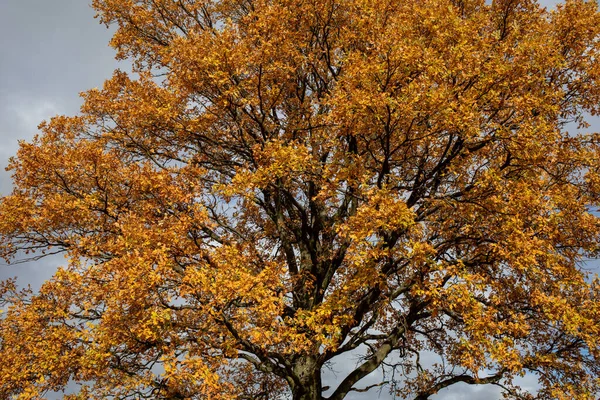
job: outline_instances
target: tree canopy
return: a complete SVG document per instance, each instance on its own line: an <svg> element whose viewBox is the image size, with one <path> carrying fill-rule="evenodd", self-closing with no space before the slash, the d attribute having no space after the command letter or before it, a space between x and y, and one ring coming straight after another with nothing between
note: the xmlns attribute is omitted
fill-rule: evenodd
<svg viewBox="0 0 600 400"><path fill-rule="evenodd" d="M499 385L509 399L593 399L600 389L600 283L586 269L584 260L598 256L600 229L600 134L587 133L586 117L600 113L600 15L596 1L570 0L548 11L532 0L117 0L93 0L101 22L117 28L110 45L134 65L131 73L118 71L100 88L87 91L80 115L56 117L40 125L41 133L30 143L22 143L11 165L15 190L0 200L0 251L6 259L62 252L66 263L37 293L19 289L12 280L0 285L0 398L32 399L80 383L68 398L252 399L341 400L353 392L384 389L397 396L423 400L456 383ZM361 355L356 368L325 385L322 372L349 355ZM530 372L540 380L538 393L522 391L516 379ZM382 379L373 385L372 374L378 369Z"/></svg>

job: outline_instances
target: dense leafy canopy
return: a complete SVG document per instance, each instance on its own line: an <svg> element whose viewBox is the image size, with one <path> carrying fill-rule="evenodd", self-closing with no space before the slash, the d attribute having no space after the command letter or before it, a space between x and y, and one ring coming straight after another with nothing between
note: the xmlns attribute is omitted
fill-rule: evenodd
<svg viewBox="0 0 600 400"><path fill-rule="evenodd" d="M0 201L0 249L7 260L23 254L64 252L67 263L36 293L22 292L10 280L2 285L3 316L0 321L0 398L31 399L79 382L80 392L70 398L145 398L341 400L354 391L382 387L399 396L424 399L455 383L500 385L509 398L593 399L600 386L600 284L585 272L583 261L598 254L600 220L594 213L600 202L600 134L586 134L585 116L600 113L600 16L595 2L571 0L549 12L530 0L117 0L93 0L102 22L118 27L111 42L121 58L132 60L134 73L116 72L101 88L87 91L80 116L56 117L40 126L41 133L32 143L24 143L11 163L15 190ZM355 369L324 388L322 371L351 354L363 357ZM521 392L513 379L531 371L539 378L539 393ZM385 371L379 383L362 379L377 369Z"/></svg>

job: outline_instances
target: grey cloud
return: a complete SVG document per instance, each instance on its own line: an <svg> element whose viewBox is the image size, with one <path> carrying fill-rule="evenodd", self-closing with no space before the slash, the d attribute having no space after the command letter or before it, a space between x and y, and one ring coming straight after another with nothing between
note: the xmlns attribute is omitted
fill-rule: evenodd
<svg viewBox="0 0 600 400"><path fill-rule="evenodd" d="M78 93L101 84L119 64L114 60L114 51L107 45L112 33L94 19L94 12L87 2L79 0L1 0L0 6L0 194L8 194L11 189L10 173L3 171L10 157L16 153L19 140L30 140L37 131L36 127L40 122L58 114L77 114L81 102ZM35 290L53 274L57 266L65 262L61 257L53 257L33 262L10 265L0 264L0 279L17 276L21 287L30 283Z"/></svg>

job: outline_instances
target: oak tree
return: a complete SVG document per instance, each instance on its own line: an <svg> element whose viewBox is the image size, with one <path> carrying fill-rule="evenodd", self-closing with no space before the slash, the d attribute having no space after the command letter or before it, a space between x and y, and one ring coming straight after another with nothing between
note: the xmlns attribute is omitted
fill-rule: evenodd
<svg viewBox="0 0 600 400"><path fill-rule="evenodd" d="M550 11L531 0L93 0L101 22L116 27L111 45L134 66L132 73L117 71L101 88L87 91L80 115L56 117L40 125L41 134L21 147L11 164L15 190L0 201L0 249L5 259L63 252L66 264L35 293L19 290L12 280L1 285L0 356L0 398L30 399L80 383L72 398L257 399L340 400L357 391L389 390L393 395L422 400L456 383L499 385L508 398L593 399L600 387L600 283L587 271L585 260L597 257L600 232L600 134L588 133L586 118L600 113L600 14L595 1L569 0ZM353 369L324 383L324 370L349 357L361 357ZM532 394L518 388L518 378L529 373L539 378L540 390Z"/></svg>

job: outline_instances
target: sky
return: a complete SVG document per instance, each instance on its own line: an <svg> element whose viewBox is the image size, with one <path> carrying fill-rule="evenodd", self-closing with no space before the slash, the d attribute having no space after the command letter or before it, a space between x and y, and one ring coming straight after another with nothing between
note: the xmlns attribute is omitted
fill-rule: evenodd
<svg viewBox="0 0 600 400"><path fill-rule="evenodd" d="M16 153L19 140L29 140L36 134L38 123L55 115L73 115L78 113L81 101L78 93L91 88L101 86L104 80L110 77L115 68L129 68L114 61L114 51L107 45L112 33L94 17L95 13L86 0L0 0L0 195L8 194L11 189L10 174L4 170L9 158ZM21 285L30 284L36 288L53 273L56 265L63 261L60 256L31 263L8 266L0 262L0 279L17 276Z"/></svg>
<svg viewBox="0 0 600 400"><path fill-rule="evenodd" d="M114 52L108 45L112 32L96 20L87 0L0 0L0 195L8 194L11 189L10 174L3 170L10 156L15 155L19 140L30 140L36 133L38 123L57 114L72 115L77 113L81 104L79 93L88 89L101 86L104 80L110 77L114 68L129 69L128 65L114 60ZM51 276L57 266L63 261L60 256L33 262L11 265L0 264L0 279L17 276L20 286L30 284L36 289ZM439 400L490 400L502 398L496 389L482 386L456 385L451 389L441 392L432 399ZM344 369L350 369L355 363L350 360L344 360L335 366L342 377ZM349 400L364 400L373 398L374 394L364 394L349 398ZM534 388L536 382L530 377L526 377L523 382L524 386ZM552 6L555 1L542 1L545 6ZM379 399L390 399L383 391Z"/></svg>

